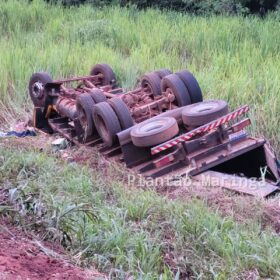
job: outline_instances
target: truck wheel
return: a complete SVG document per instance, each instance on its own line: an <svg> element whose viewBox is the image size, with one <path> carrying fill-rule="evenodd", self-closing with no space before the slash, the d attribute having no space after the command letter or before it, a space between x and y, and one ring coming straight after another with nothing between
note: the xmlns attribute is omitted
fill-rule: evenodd
<svg viewBox="0 0 280 280"><path fill-rule="evenodd" d="M103 92L101 91L103 90L98 89L94 89L89 93L93 100L95 104L102 102L107 101L107 99Z"/></svg>
<svg viewBox="0 0 280 280"><path fill-rule="evenodd" d="M174 95L176 99L174 103L180 107L191 104L191 99L188 91L182 80L175 74L171 74L169 75L164 77L161 81L161 88L162 92L166 92L174 94Z"/></svg>
<svg viewBox="0 0 280 280"><path fill-rule="evenodd" d="M222 100L209 100L211 101L206 101L193 104L185 107L182 111L182 119L184 124L191 127L195 127L203 125L216 119L225 115L229 113L227 102Z"/></svg>
<svg viewBox="0 0 280 280"><path fill-rule="evenodd" d="M116 114L118 118L122 129L124 130L134 125L134 122L130 112L127 106L124 102L124 101L117 97L115 97L111 99L110 98L108 102L111 106Z"/></svg>
<svg viewBox="0 0 280 280"><path fill-rule="evenodd" d="M154 146L169 140L178 134L179 128L176 119L172 117L157 117L159 118L149 120L139 124L134 127L131 131L131 136L133 144L138 147L149 147Z"/></svg>
<svg viewBox="0 0 280 280"><path fill-rule="evenodd" d="M193 74L186 70L182 70L182 71L176 73L176 74L183 82L187 88L191 99L192 103L202 102L203 100L202 92L198 82L194 76L193 75Z"/></svg>
<svg viewBox="0 0 280 280"><path fill-rule="evenodd" d="M32 100L35 107L39 107L43 108L45 105L46 97L47 97L45 89L45 85L52 82L53 81L51 77L48 73L44 72L37 72L32 75L30 79L28 88L29 90L29 94Z"/></svg>
<svg viewBox="0 0 280 280"><path fill-rule="evenodd" d="M92 112L93 114L93 118L95 126L100 136L104 142L104 143L110 147L116 142L117 138L116 134L121 131L121 128L120 123L117 116L111 107L107 102L102 102L95 105Z"/></svg>
<svg viewBox="0 0 280 280"><path fill-rule="evenodd" d="M161 94L161 89L160 85L161 81L160 77L155 73L147 73L141 77L141 87L144 91L153 95L154 96L162 95Z"/></svg>
<svg viewBox="0 0 280 280"><path fill-rule="evenodd" d="M93 135L95 130L94 123L92 117L92 110L95 104L93 100L89 94L85 93L84 93L80 95L79 95L76 100L76 107L77 111L78 119L84 132L84 136L86 137L91 136Z"/></svg>
<svg viewBox="0 0 280 280"><path fill-rule="evenodd" d="M172 72L168 69L161 69L154 72L155 73L161 78L161 79L170 74L172 74Z"/></svg>
<svg viewBox="0 0 280 280"><path fill-rule="evenodd" d="M113 89L114 88L116 87L116 78L115 74L112 69L108 64L97 64L93 66L90 72L90 75L96 75L101 74L104 76L98 80L101 86L111 85Z"/></svg>

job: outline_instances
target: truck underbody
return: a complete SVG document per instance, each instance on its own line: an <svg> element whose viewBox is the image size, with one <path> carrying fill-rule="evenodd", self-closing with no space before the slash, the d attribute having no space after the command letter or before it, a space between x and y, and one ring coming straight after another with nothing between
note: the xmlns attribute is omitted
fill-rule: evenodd
<svg viewBox="0 0 280 280"><path fill-rule="evenodd" d="M124 162L128 168L132 168L144 176L153 178L167 176L190 176L198 179L198 174L211 174L225 179L232 178L255 179L255 184L263 182L262 187L258 187L255 191L243 187L244 183L226 183L227 187L235 191L256 195L266 196L278 190L279 176L279 168L277 158L265 139L252 137L244 129L251 124L250 119L245 116L249 110L247 104L230 113L226 101L203 101L201 91L197 82L191 73L185 70L174 74L165 69L146 74L140 79L140 84L136 89L126 92L121 88L117 87L115 75L108 65L98 64L91 71L91 76L77 77L54 81L48 76L41 75L37 73L31 77L29 88L30 94L34 104L34 112L33 116L34 126L50 133L57 132L74 144L92 147L96 146L102 154L120 162ZM77 87L66 87L65 84L78 83Z"/></svg>

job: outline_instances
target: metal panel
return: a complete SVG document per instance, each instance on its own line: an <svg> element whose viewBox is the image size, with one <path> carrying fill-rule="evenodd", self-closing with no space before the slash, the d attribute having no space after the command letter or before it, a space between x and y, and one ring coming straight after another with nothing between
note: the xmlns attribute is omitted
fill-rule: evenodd
<svg viewBox="0 0 280 280"><path fill-rule="evenodd" d="M202 183L203 184L208 184L208 186L217 187L217 186L236 192L251 195L256 197L263 198L271 194L280 188L266 181L257 181L251 180L245 177L236 176L217 172L213 171L207 171L202 174L193 177L193 179Z"/></svg>

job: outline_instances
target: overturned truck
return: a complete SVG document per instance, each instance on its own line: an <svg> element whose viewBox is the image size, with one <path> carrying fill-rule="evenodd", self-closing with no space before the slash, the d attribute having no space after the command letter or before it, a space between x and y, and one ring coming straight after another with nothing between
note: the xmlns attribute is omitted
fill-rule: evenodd
<svg viewBox="0 0 280 280"><path fill-rule="evenodd" d="M225 179L230 178L224 186L235 191L262 196L266 196L278 189L279 177L279 166L275 154L265 139L251 137L245 129L251 122L247 115L250 106L246 105L230 112L227 102L222 100L210 100L204 101L200 87L196 79L189 71L185 70L174 73L167 69L163 69L149 73L144 74L140 79L137 86L134 90L126 91L118 86L115 74L108 64L96 64L90 71L90 75L59 80L53 80L48 73L41 72L33 74L29 82L29 93L34 105L34 112L33 116L34 126L49 133L58 132L72 142L78 145L97 146L100 152L107 156L118 160L142 174L153 178L172 175L181 176L193 176L197 179L199 174L207 174ZM236 183L236 178L256 178L255 182L263 182L249 189L245 184Z"/></svg>

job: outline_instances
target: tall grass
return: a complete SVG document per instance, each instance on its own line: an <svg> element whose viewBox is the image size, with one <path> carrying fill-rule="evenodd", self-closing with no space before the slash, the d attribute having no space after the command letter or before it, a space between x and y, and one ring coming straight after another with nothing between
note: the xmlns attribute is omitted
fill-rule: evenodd
<svg viewBox="0 0 280 280"><path fill-rule="evenodd" d="M112 7L102 9L86 6L65 9L58 6L50 6L39 0L31 1L6 0L0 2L0 102L9 106L16 112L20 112L23 107L29 109L32 105L26 90L29 77L34 71L47 70L55 77L63 77L76 74L87 74L91 66L98 62L107 62L112 66L123 86L127 88L133 87L138 76L145 72L164 67L175 71L186 67L195 74L202 88L205 98L225 98L232 108L245 103L250 103L252 110L254 132L265 135L280 147L280 136L278 129L280 114L280 79L279 75L280 63L280 27L279 14L271 15L264 20L254 17L195 17L183 14L153 10L142 11Z"/></svg>
<svg viewBox="0 0 280 280"><path fill-rule="evenodd" d="M49 239L60 239L79 264L95 265L98 270L106 272L110 279L160 279L164 280L177 279L259 279L248 276L257 270L261 279L280 279L280 247L279 236L268 230L264 231L257 223L236 224L231 217L223 218L209 210L202 202L194 201L185 202L168 200L149 190L132 189L121 182L106 178L106 169L97 172L74 164L70 165L54 159L46 154L20 148L12 145L0 143L0 175L1 195L9 194L10 204L0 206L0 214L11 216L31 231L35 229ZM114 172L114 167L108 167Z"/></svg>

